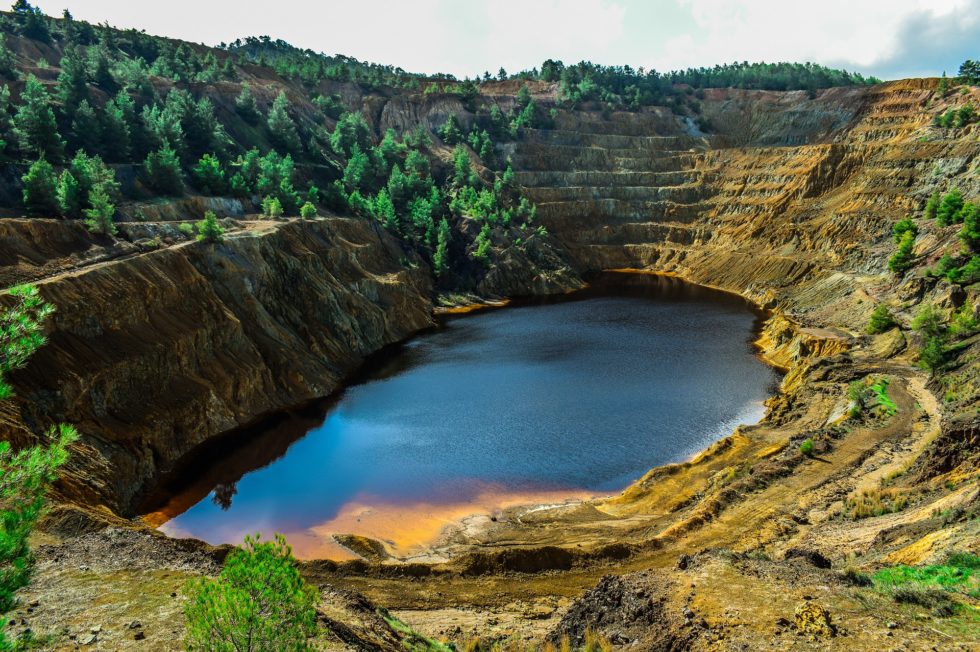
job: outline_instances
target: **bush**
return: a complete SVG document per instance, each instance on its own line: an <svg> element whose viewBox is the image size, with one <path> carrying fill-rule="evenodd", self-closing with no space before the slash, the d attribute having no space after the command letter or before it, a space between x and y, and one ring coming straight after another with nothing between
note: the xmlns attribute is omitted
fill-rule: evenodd
<svg viewBox="0 0 980 652"><path fill-rule="evenodd" d="M919 231L917 226L911 217L907 217L893 224L892 231L894 240L896 244L900 243L905 233L911 232L914 239L917 236Z"/></svg>
<svg viewBox="0 0 980 652"><path fill-rule="evenodd" d="M42 158L33 163L26 174L22 177L23 187L23 200L25 207L30 214L54 216L59 212L59 206L56 179L52 165Z"/></svg>
<svg viewBox="0 0 980 652"><path fill-rule="evenodd" d="M225 177L225 173L218 158L211 154L204 154L191 171L194 181L195 186L203 192L210 195L222 195L227 191L228 187Z"/></svg>
<svg viewBox="0 0 980 652"><path fill-rule="evenodd" d="M102 235L115 235L117 230L113 222L113 217L115 213L115 206L110 202L109 197L103 187L100 185L93 188L89 195L89 203L91 208L84 210L86 226L90 232Z"/></svg>
<svg viewBox="0 0 980 652"><path fill-rule="evenodd" d="M189 600L185 607L188 628L187 644L188 650L229 650L248 651L271 650L310 650L309 639L315 632L317 592L301 578L290 549L280 534L272 542L261 542L259 536L246 538L242 547L230 553L218 578L194 580L188 586Z"/></svg>
<svg viewBox="0 0 980 652"><path fill-rule="evenodd" d="M815 445L812 439L808 438L801 443L799 447L800 452L804 455L810 457L814 454Z"/></svg>
<svg viewBox="0 0 980 652"><path fill-rule="evenodd" d="M262 200L262 211L264 216L268 218L275 219L281 218L283 216L284 212L282 204L277 197L267 196Z"/></svg>
<svg viewBox="0 0 980 652"><path fill-rule="evenodd" d="M31 532L43 513L47 491L56 477L57 470L68 459L68 447L78 438L75 430L66 424L50 429L46 437L51 443L46 446L35 446L14 452L8 441L0 441L0 617L4 617L17 606L16 592L28 584L33 569L33 558L29 546ZM8 293L17 301L10 307L0 310L0 399L9 398L13 392L5 377L9 372L23 367L32 354L46 342L42 325L55 309L44 301L34 286L23 285L11 288ZM19 650L0 631L0 650Z"/></svg>
<svg viewBox="0 0 980 652"><path fill-rule="evenodd" d="M947 226L961 221L959 214L964 205L964 201L962 195L958 189L954 188L948 193L944 195L937 209L936 214L937 220L940 226Z"/></svg>
<svg viewBox="0 0 980 652"><path fill-rule="evenodd" d="M872 313L866 328L866 332L873 335L885 332L896 326L895 320L888 307L884 304L879 304Z"/></svg>
<svg viewBox="0 0 980 652"><path fill-rule="evenodd" d="M190 223L184 222L178 225L178 230L183 234L189 236L193 236L195 231L194 227Z"/></svg>
<svg viewBox="0 0 980 652"><path fill-rule="evenodd" d="M898 244L898 248L894 255L889 259L888 264L889 269L894 273L899 275L903 274L912 267L914 259L914 252L915 234L911 231L904 231Z"/></svg>
<svg viewBox="0 0 980 652"><path fill-rule="evenodd" d="M164 145L158 151L150 153L145 161L145 165L150 185L159 192L177 195L183 193L183 183L180 162L175 150L168 145Z"/></svg>
<svg viewBox="0 0 980 652"><path fill-rule="evenodd" d="M314 219L317 215L317 209L310 201L304 203L300 210L300 216L304 219Z"/></svg>
<svg viewBox="0 0 980 652"><path fill-rule="evenodd" d="M203 242L211 244L217 244L223 242L224 229L220 225L213 211L206 211L203 219L197 225L197 232L198 230L197 240Z"/></svg>

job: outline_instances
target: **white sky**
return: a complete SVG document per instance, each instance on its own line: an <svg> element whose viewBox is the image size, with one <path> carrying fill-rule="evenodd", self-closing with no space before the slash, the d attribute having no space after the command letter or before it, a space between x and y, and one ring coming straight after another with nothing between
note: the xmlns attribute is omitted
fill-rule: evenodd
<svg viewBox="0 0 980 652"><path fill-rule="evenodd" d="M812 61L886 78L954 73L965 58L980 59L980 0L741 0L358 0L306 2L299 0L256 1L247 0L35 0L48 14L57 15L67 6L76 17L213 45L245 36L267 34L305 48L399 66L412 72L448 72L464 78L503 67L512 72L537 66L548 57L571 63L585 59L604 64L622 64L663 70L736 61Z"/></svg>

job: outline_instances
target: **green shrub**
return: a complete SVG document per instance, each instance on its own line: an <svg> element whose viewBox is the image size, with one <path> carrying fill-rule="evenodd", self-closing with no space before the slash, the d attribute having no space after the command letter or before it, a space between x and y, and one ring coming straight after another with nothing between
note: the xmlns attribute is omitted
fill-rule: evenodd
<svg viewBox="0 0 980 652"><path fill-rule="evenodd" d="M182 234L189 236L193 236L195 232L194 226L186 222L182 222L184 223L179 224L178 229Z"/></svg>
<svg viewBox="0 0 980 652"><path fill-rule="evenodd" d="M937 220L940 226L945 226L960 222L959 214L964 205L963 197L961 192L955 188L943 196L936 213Z"/></svg>
<svg viewBox="0 0 980 652"><path fill-rule="evenodd" d="M310 640L315 631L317 592L301 578L290 548L280 534L272 542L261 542L259 536L247 537L242 547L230 553L217 579L202 578L190 582L187 589L189 599L185 607L187 622L187 646L188 650L295 651L311 649Z"/></svg>
<svg viewBox="0 0 980 652"><path fill-rule="evenodd" d="M308 201L300 208L300 216L304 219L314 219L317 215L317 209L312 203Z"/></svg>
<svg viewBox="0 0 980 652"><path fill-rule="evenodd" d="M213 211L206 211L203 219L197 225L197 240L203 242L211 244L217 244L223 242L224 230L220 225Z"/></svg>
<svg viewBox="0 0 980 652"><path fill-rule="evenodd" d="M799 447L800 452L804 455L809 457L813 455L815 447L814 443L812 439L808 438L801 443Z"/></svg>
<svg viewBox="0 0 980 652"><path fill-rule="evenodd" d="M47 491L56 477L57 470L68 459L68 448L77 438L76 430L66 425L59 425L48 431L45 437L49 444L30 447L14 452L8 441L0 441L0 617L6 622L5 616L17 606L16 592L29 582L34 563L29 544L30 535L43 513ZM0 311L0 399L9 398L14 392L4 377L10 372L23 367L32 354L46 342L43 324L55 309L44 301L34 286L23 285L11 288L8 293L17 301L10 307ZM0 630L0 651L18 649Z"/></svg>
<svg viewBox="0 0 980 652"><path fill-rule="evenodd" d="M262 211L264 216L271 219L276 219L281 218L284 214L284 212L282 204L278 197L268 196L262 200Z"/></svg>
<svg viewBox="0 0 980 652"><path fill-rule="evenodd" d="M110 202L109 197L101 185L93 188L89 194L89 203L91 207L84 210L86 226L90 232L102 235L115 235L117 231L113 221L115 206Z"/></svg>
<svg viewBox="0 0 980 652"><path fill-rule="evenodd" d="M911 231L905 231L901 236L898 244L898 248L894 255L889 259L888 264L889 269L896 274L902 274L912 267L914 256L913 250L915 241L915 234Z"/></svg>
<svg viewBox="0 0 980 652"><path fill-rule="evenodd" d="M33 163L26 174L22 177L23 187L23 202L29 214L38 215L56 216L59 212L57 184L53 166L42 158Z"/></svg>
<svg viewBox="0 0 980 652"><path fill-rule="evenodd" d="M891 312L885 304L879 304L872 313L866 328L867 334L879 334L888 331L897 325Z"/></svg>
<svg viewBox="0 0 980 652"><path fill-rule="evenodd" d="M149 178L149 182L152 188L162 193L177 195L183 193L183 183L180 162L175 150L168 145L165 145L158 150L149 154L145 162L145 167Z"/></svg>
<svg viewBox="0 0 980 652"><path fill-rule="evenodd" d="M910 232L912 233L913 239L918 235L919 229L911 217L907 217L895 223L892 228L893 238L896 244L900 243L904 234Z"/></svg>

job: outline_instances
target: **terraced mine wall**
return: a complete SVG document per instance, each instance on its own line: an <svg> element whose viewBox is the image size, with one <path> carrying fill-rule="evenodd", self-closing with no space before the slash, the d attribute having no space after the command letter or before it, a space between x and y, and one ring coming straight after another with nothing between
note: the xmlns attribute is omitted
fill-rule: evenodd
<svg viewBox="0 0 980 652"><path fill-rule="evenodd" d="M50 342L14 380L19 397L0 406L0 425L20 442L34 439L56 420L77 424L84 437L60 488L64 499L130 516L142 493L195 448L266 414L334 391L365 356L431 325L434 291L424 262L413 260L379 226L364 220L337 217L315 222L291 222L244 229L217 250L195 242L151 251L132 244L150 227L133 224L127 243L95 241L76 223L0 220L5 251L0 253L0 273L6 281L38 280L45 298L64 309L54 319ZM967 196L980 195L980 181L969 173L980 147L972 133L928 135L935 81L911 80L870 87L831 89L820 93L707 90L701 108L713 127L709 134L660 107L636 113L559 110L553 130L529 130L519 142L501 145L544 224L579 271L635 269L671 274L738 293L777 312L780 327L767 329L770 351L785 367L819 349L841 351L840 341L859 332L875 305L866 278L882 275L891 250L890 224L921 205L938 184L954 178ZM465 124L472 119L456 99L364 96L362 105L378 127L438 126L452 112ZM553 278L529 260L506 260L479 291L488 297L564 291L579 286L574 274ZM534 94L545 105L554 100L554 87L538 86ZM502 91L483 100L512 105L514 95Z"/></svg>

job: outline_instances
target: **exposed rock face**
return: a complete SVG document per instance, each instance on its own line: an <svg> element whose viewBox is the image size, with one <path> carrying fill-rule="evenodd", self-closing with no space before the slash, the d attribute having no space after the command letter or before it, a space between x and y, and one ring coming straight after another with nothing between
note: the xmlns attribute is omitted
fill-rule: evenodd
<svg viewBox="0 0 980 652"><path fill-rule="evenodd" d="M75 424L84 436L62 483L68 497L88 504L103 504L126 515L152 481L198 445L270 412L331 393L366 356L431 324L431 286L426 268L407 269L399 262L407 255L379 226L364 220L334 219L312 223L292 222L230 239L216 247L192 242L140 256L83 268L40 283L44 298L63 309L54 317L49 341L28 368L14 375L18 398L2 417L24 437L60 420Z"/></svg>

